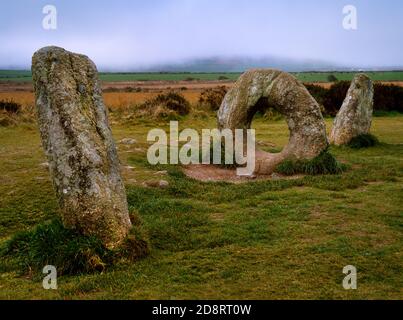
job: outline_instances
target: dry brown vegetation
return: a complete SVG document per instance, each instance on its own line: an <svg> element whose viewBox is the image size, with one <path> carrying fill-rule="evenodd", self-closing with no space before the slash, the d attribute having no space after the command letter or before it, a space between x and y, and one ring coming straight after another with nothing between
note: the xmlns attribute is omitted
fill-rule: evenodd
<svg viewBox="0 0 403 320"><path fill-rule="evenodd" d="M151 118L170 117L175 117L179 115L183 115L183 112L176 113L175 109L170 111L155 100L159 96L168 94L171 92L179 93L185 99L186 103L190 103L189 109L193 106L197 105L199 101L200 95L203 89L188 89L186 87L173 90L169 87L164 89L148 90L149 89L133 90L136 92L127 92L127 87L114 90L107 90L107 92L103 92L104 102L110 112L112 121L122 121L129 120L134 116L150 116ZM0 101L13 101L21 106L21 112L18 114L11 114L8 112L0 112L0 125L6 126L11 125L15 125L19 122L31 122L35 121L35 100L34 93L28 90L24 91L9 91L5 90L5 92L0 92ZM199 114L200 112L194 108L194 113Z"/></svg>
<svg viewBox="0 0 403 320"><path fill-rule="evenodd" d="M198 102L201 107L204 107L210 110L214 111L218 110L220 106L223 99L227 92L227 88L224 86L219 86L217 87L204 89L200 94Z"/></svg>
<svg viewBox="0 0 403 320"><path fill-rule="evenodd" d="M158 81L159 82L135 82L103 83L103 95L105 103L111 113L111 117L113 121L121 121L129 118L140 105L150 102L160 94L165 94L171 91L179 92L189 103L193 107L191 113L197 116L201 115L205 117L205 112L214 111L218 108L225 93L233 84L233 81L224 84L211 81L190 83ZM0 111L0 125L4 126L17 124L19 122L31 122L35 121L34 95L31 84L5 83L0 83L0 101L12 101L21 105L21 111L18 115ZM312 87L328 89L331 87L332 83L315 83ZM392 85L403 87L403 82L375 82L381 84ZM271 114L272 109L265 115L270 119L276 119L280 116L277 113ZM308 87L311 85L306 83Z"/></svg>
<svg viewBox="0 0 403 320"><path fill-rule="evenodd" d="M131 105L143 103L147 100L156 97L160 93L165 91L156 91L154 92L104 92L103 95L105 103L109 108L125 108ZM12 91L10 92L0 92L0 100L12 100L24 106L33 105L34 103L34 93L30 92L25 92ZM181 92L186 99L191 103L196 103L198 100L201 91L191 90L193 91L187 91Z"/></svg>

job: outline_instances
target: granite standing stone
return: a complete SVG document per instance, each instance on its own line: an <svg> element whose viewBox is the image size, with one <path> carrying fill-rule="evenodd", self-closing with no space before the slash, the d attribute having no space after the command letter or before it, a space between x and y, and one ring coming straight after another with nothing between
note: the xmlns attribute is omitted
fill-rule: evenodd
<svg viewBox="0 0 403 320"><path fill-rule="evenodd" d="M374 93L373 84L369 77L364 74L357 74L354 78L348 91L345 99L334 121L333 126L329 140L332 144L339 145L348 144L352 138L362 134L369 134L372 120L373 106L373 97Z"/></svg>
<svg viewBox="0 0 403 320"><path fill-rule="evenodd" d="M45 47L36 52L32 59L32 69L39 127L43 145L49 164L50 173L60 206L63 223L68 228L73 228L85 235L97 236L107 248L113 248L119 245L126 237L131 227L125 190L120 173L118 156L108 121L107 112L103 100L95 64L86 56L69 52L59 47Z"/></svg>

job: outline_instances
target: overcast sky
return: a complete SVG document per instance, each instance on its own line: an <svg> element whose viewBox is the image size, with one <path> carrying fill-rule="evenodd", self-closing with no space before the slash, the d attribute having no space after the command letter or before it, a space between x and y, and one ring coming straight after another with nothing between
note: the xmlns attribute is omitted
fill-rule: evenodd
<svg viewBox="0 0 403 320"><path fill-rule="evenodd" d="M155 64L183 61L187 59L217 56L246 56L259 57L269 55L283 58L320 60L355 67L403 66L403 0L228 0L150 0L146 1L126 0L0 0L0 68L29 68L33 52L46 45L59 45L71 51L83 53L92 58L101 70L128 70ZM57 30L45 30L42 26L43 15L42 10L47 3L57 7ZM358 30L345 30L342 24L344 16L342 10L348 4L355 5L358 15Z"/></svg>

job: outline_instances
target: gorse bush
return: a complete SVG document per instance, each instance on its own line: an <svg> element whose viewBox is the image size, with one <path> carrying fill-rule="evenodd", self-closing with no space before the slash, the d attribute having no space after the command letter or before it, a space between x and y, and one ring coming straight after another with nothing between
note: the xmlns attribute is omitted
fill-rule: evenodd
<svg viewBox="0 0 403 320"><path fill-rule="evenodd" d="M332 74L330 74L327 78L328 81L330 82L334 82L338 81L337 77Z"/></svg>
<svg viewBox="0 0 403 320"><path fill-rule="evenodd" d="M379 143L378 139L374 136L370 134L361 134L351 139L349 143L348 142L348 146L355 149L366 148L374 146L378 144Z"/></svg>
<svg viewBox="0 0 403 320"><path fill-rule="evenodd" d="M21 104L15 102L11 100L0 100L0 111L2 111L10 113L18 113L20 112L22 107Z"/></svg>
<svg viewBox="0 0 403 320"><path fill-rule="evenodd" d="M32 122L34 118L33 110L33 106L28 105L23 109L22 105L12 100L0 100L0 126L12 126L17 125L22 122Z"/></svg>
<svg viewBox="0 0 403 320"><path fill-rule="evenodd" d="M326 116L335 116L342 105L343 102L346 97L350 85L350 81L339 81L331 85L329 89L323 87L318 85L308 84L305 85L309 92L322 107L322 113ZM403 113L403 88L395 85L387 85L376 83L374 85L374 110L375 114L378 112L388 112L395 111Z"/></svg>
<svg viewBox="0 0 403 320"><path fill-rule="evenodd" d="M184 97L184 96L178 93L171 91L165 94L160 94L151 101L153 105L161 106L165 107L170 110L177 112L180 115L187 115L190 111L190 104Z"/></svg>
<svg viewBox="0 0 403 320"><path fill-rule="evenodd" d="M139 115L150 116L154 118L170 118L174 119L178 116L183 116L189 114L191 107L189 102L185 98L182 94L172 91L163 94L159 94L154 98L147 100L138 107Z"/></svg>
<svg viewBox="0 0 403 320"><path fill-rule="evenodd" d="M310 160L286 160L279 164L276 168L276 172L286 175L303 174L315 175L330 174L339 174L343 172L346 168L346 166L338 162L333 155L326 150L316 157Z"/></svg>
<svg viewBox="0 0 403 320"><path fill-rule="evenodd" d="M331 85L324 97L323 104L326 114L331 116L335 116L341 107L346 96L351 83L348 81L338 81Z"/></svg>
<svg viewBox="0 0 403 320"><path fill-rule="evenodd" d="M74 230L66 229L63 225L59 218L48 223L42 224L32 230L18 233L5 244L1 251L2 258L6 258L13 259L16 263L19 270L24 273L30 271L40 273L45 265L54 265L57 269L58 275L69 274L91 273L102 271L111 265L122 259L136 260L147 255L149 251L148 244L139 226L133 227L132 234L127 238L125 243L117 250L109 250L104 247L99 239L89 236L84 236L78 233Z"/></svg>
<svg viewBox="0 0 403 320"><path fill-rule="evenodd" d="M209 88L202 91L199 98L199 105L213 111L215 111L219 109L224 98L227 92L227 88L224 86L218 86L220 87L213 88Z"/></svg>
<svg viewBox="0 0 403 320"><path fill-rule="evenodd" d="M320 106L321 108L322 114L327 115L329 115L327 111L324 107L324 103L326 98L327 92L328 94L328 89L325 88L321 86L312 84L305 84L305 86L308 90L311 95L313 96Z"/></svg>
<svg viewBox="0 0 403 320"><path fill-rule="evenodd" d="M374 88L374 111L397 111L403 113L403 88L399 86L393 85L386 85L378 83L375 83Z"/></svg>

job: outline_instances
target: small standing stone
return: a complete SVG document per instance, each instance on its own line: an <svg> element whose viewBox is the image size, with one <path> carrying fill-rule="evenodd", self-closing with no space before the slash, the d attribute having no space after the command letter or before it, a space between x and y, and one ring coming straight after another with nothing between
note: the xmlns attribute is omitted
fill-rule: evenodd
<svg viewBox="0 0 403 320"><path fill-rule="evenodd" d="M374 91L372 82L368 76L364 74L357 74L354 78L348 91L345 99L334 121L333 126L329 140L331 144L340 145L348 144L352 138L362 134L369 134L371 125L373 109L373 97Z"/></svg>
<svg viewBox="0 0 403 320"><path fill-rule="evenodd" d="M45 47L36 52L32 59L32 71L35 91L38 120L43 145L49 164L49 168L60 206L63 222L66 227L75 229L85 235L97 236L107 248L113 248L119 245L126 237L131 227L125 190L120 173L118 156L108 121L107 111L104 105L96 68L93 62L86 56L72 53L57 47Z"/></svg>

